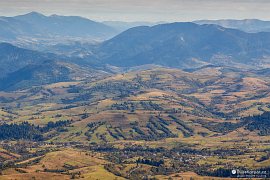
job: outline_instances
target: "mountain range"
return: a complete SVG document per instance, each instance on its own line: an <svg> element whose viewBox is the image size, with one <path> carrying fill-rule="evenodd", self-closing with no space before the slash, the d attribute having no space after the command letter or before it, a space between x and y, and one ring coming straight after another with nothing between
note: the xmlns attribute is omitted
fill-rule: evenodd
<svg viewBox="0 0 270 180"><path fill-rule="evenodd" d="M202 24L214 24L222 26L228 28L238 29L243 31L252 33L263 32L270 32L270 21L264 21L256 19L249 19L239 20L225 19L223 20L203 20L195 21L193 22L201 25Z"/></svg>
<svg viewBox="0 0 270 180"><path fill-rule="evenodd" d="M76 16L62 16L56 15L46 16L42 14L36 12L32 12L27 14L13 17L0 17L0 27L1 25L0 35L1 39L7 41L13 41L17 40L26 41L33 41L33 44L37 39L41 40L52 39L58 40L56 39L66 39L97 40L101 40L110 38L118 33L114 28L98 22L92 21L88 19Z"/></svg>
<svg viewBox="0 0 270 180"><path fill-rule="evenodd" d="M131 22L115 21L106 21L102 22L102 23L111 27L112 27L120 32L122 32L131 28L141 26L152 26L160 24L164 24L167 22Z"/></svg>
<svg viewBox="0 0 270 180"><path fill-rule="evenodd" d="M148 64L155 64L169 67L186 68L200 66L208 64L228 64L233 66L237 64L248 65L258 65L269 61L270 50L270 33L247 33L239 30L226 28L216 25L198 25L194 23L172 23L170 24L163 24L150 27L148 26L144 26L132 28L103 43L97 47L94 53L102 62L117 66L122 66L127 67Z"/></svg>
<svg viewBox="0 0 270 180"><path fill-rule="evenodd" d="M250 68L264 68L269 67L270 61L270 33L266 32L254 33L249 33L235 29L226 28L218 25L210 24L199 25L195 23L172 23L168 24L161 24L153 26L142 26L131 28L108 40L97 44L91 44L79 42L74 42L70 44L59 44L51 46L43 52L41 47L36 50L31 50L17 47L8 43L1 43L0 46L0 83L1 89L15 89L21 87L13 85L26 80L28 85L21 83L23 87L41 84L54 82L67 81L74 79L73 72L68 70L75 68L78 75L81 70L85 74L93 74L93 72L102 71L109 73L121 72L135 69L139 70L148 67L162 66L172 68L187 69L201 67L208 65L224 65L233 67ZM12 28L14 31L29 34L33 36L43 36L42 32L50 36L57 36L61 34L60 27L71 26L68 22L72 21L85 28L81 28L81 33L75 34L76 30L67 28L63 35L72 36L87 36L88 28L87 22L100 28L100 24L84 19L77 17L65 17L53 15L48 17L37 13L31 13L29 14L8 19L11 21L26 22L34 27L40 27L35 29L27 28L29 32L25 32L23 27ZM45 27L46 22L53 24L58 21L62 22L55 25ZM48 76L49 80L43 81L41 79ZM43 72L41 76L37 76L38 71ZM77 19L83 22L74 21ZM3 28L2 31L2 32L8 28ZM28 74L27 77L21 74ZM88 34L92 34L90 30ZM48 69L43 71L40 69ZM31 77L33 81L31 84Z"/></svg>

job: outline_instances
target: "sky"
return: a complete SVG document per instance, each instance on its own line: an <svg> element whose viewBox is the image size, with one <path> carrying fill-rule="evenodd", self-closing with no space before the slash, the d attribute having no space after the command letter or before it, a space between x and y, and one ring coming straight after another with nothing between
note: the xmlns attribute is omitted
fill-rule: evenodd
<svg viewBox="0 0 270 180"><path fill-rule="evenodd" d="M270 0L0 0L0 16L11 16L28 13L34 11L42 13L46 15L56 14L61 15L73 15L86 17L93 20L100 21L130 21L128 22L141 21L155 22L164 21L170 22L183 21L189 21L205 19L253 19L270 20Z"/></svg>

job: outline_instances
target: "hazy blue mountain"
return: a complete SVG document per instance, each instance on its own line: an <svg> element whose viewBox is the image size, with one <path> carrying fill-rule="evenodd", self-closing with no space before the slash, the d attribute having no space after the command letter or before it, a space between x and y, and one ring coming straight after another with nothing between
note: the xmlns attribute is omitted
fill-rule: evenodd
<svg viewBox="0 0 270 180"><path fill-rule="evenodd" d="M24 67L30 64L35 64L51 59L53 59L55 56L51 54L47 54L38 52L17 47L7 43L0 43L0 65L1 63L0 70L0 78L5 76L6 75Z"/></svg>
<svg viewBox="0 0 270 180"><path fill-rule="evenodd" d="M75 81L85 79L90 80L94 78L101 77L107 74L107 73L103 71L104 69L103 65L98 62L91 60L79 58L69 58L65 56L59 56L54 54L48 53L43 53L31 50L20 48L7 43L0 43L0 90L12 90L53 83L58 82ZM97 71L97 68L102 69Z"/></svg>
<svg viewBox="0 0 270 180"><path fill-rule="evenodd" d="M233 20L227 19L229 20L203 20L195 21L193 22L201 25L204 24L214 24L222 26L228 28L232 28L242 30L242 31L254 33L259 32L270 32L270 21L264 21L256 19L235 20Z"/></svg>
<svg viewBox="0 0 270 180"><path fill-rule="evenodd" d="M166 22L131 22L115 21L106 21L102 22L102 23L114 28L115 29L116 29L120 32L122 32L131 28L139 26L153 26L159 24L163 24Z"/></svg>
<svg viewBox="0 0 270 180"><path fill-rule="evenodd" d="M28 88L30 88L34 86L38 86L48 84L60 82L65 82L83 80L87 80L89 81L96 78L100 78L106 75L106 73L98 70L87 68L87 69L74 64L60 61L49 60L34 64L29 64L24 67L6 75L6 76L0 79L0 90L8 91L13 90Z"/></svg>
<svg viewBox="0 0 270 180"><path fill-rule="evenodd" d="M76 16L61 16L55 15L47 16L34 12L28 14L12 17L0 17L0 27L1 25L0 34L0 38L7 41L16 40L35 41L36 38L45 40L49 39L53 39L57 40L60 39L77 38L85 40L90 39L107 39L117 34L117 31L111 27L88 19Z"/></svg>
<svg viewBox="0 0 270 180"><path fill-rule="evenodd" d="M132 28L109 40L100 45L97 51L98 57L104 62L112 65L121 66L134 66L146 64L154 64L173 67L187 68L191 67L204 65L208 63L219 64L225 64L229 63L233 66L233 63L252 64L259 63L258 59L267 58L270 54L270 33L257 33L252 34L233 29L228 29L215 25L199 25L192 23L174 23L170 24L164 24L151 27L144 26Z"/></svg>
<svg viewBox="0 0 270 180"><path fill-rule="evenodd" d="M31 87L36 85L40 85L50 83L69 81L70 79L69 75L70 71L67 67L59 65L56 62L52 61L47 61L37 64L30 64L20 69L9 74L3 78L0 79L0 90L13 90L19 88Z"/></svg>

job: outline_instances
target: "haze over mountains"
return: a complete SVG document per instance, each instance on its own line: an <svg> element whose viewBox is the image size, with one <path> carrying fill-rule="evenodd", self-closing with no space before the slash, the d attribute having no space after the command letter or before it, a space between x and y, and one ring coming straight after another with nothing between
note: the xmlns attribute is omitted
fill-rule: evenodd
<svg viewBox="0 0 270 180"><path fill-rule="evenodd" d="M153 26L159 24L164 24L167 22L154 22L156 23L152 22L129 22L113 21L103 21L105 22L101 22L107 25L112 27L120 32L122 32L131 28L139 26Z"/></svg>
<svg viewBox="0 0 270 180"><path fill-rule="evenodd" d="M86 48L82 47L78 49L85 49L89 50L88 45L96 44L109 39L128 29L139 26L153 26L159 24L165 24L165 22L158 22L154 23L150 22L130 22L110 21L98 22L76 16L62 16L56 15L46 16L36 12L32 12L27 14L11 17L0 17L0 26L1 24L0 37L2 42L9 42L21 47L36 50L49 52L52 51L56 54L55 49L58 46L65 46L70 45L77 49L74 45L74 42L85 44ZM201 24L216 24L224 27L238 29L247 32L265 32L269 31L270 23L267 21L254 20L250 19L251 20L225 20L209 21L205 20L199 21L194 21L194 23ZM82 54L76 50L71 51L62 51L62 53L75 54L79 56L90 54L92 53L85 50Z"/></svg>
<svg viewBox="0 0 270 180"><path fill-rule="evenodd" d="M263 32L270 32L270 21L264 21L256 19L235 20L230 19L226 20L204 20L194 21L194 23L201 24L215 24L228 28L238 29L243 31L252 33Z"/></svg>
<svg viewBox="0 0 270 180"><path fill-rule="evenodd" d="M270 66L270 33L266 32L253 33L249 33L239 30L226 28L218 25L210 24L213 21L190 23L176 23L162 24L150 26L140 26L131 28L117 35L116 34L124 28L123 25L130 26L141 24L107 22L107 25L79 17L57 16L58 15L46 16L33 12L28 14L14 17L2 17L0 21L3 27L0 31L0 37L2 41L6 41L24 47L30 48L25 39L32 39L31 45L33 50L29 50L5 43L0 44L0 53L1 71L0 76L2 83L2 89L6 89L13 86L15 82L27 80L31 86L31 78L19 75L27 69L35 74L35 67L38 69L43 66L49 69L48 62L52 62L51 67L55 64L55 73L50 72L50 76L56 79L52 82L61 81L68 81L73 78L66 78L69 73L57 73L62 71L66 62L71 67L75 67L76 71L80 71L80 68L87 69L91 71L95 68L111 73L131 69L139 69L146 65L149 67L160 66L183 69L195 68L210 65L216 65L246 68L266 68ZM116 36L106 41L93 44L83 41L88 38L107 38L113 35ZM235 22L252 25L257 30L263 26L257 25L257 21L237 21ZM45 46L46 39L53 43ZM21 38L27 38L22 40L27 44L21 44ZM55 78L62 74L65 78ZM3 85L8 80L10 85ZM68 43L65 38L71 38ZM199 25L195 23L204 24Z"/></svg>
<svg viewBox="0 0 270 180"><path fill-rule="evenodd" d="M56 42L59 38L63 40L67 39L92 40L102 40L107 39L117 34L116 30L104 24L100 23L84 18L76 16L62 16L56 15L46 16L36 12L32 12L27 14L13 17L0 17L0 27L1 25L0 35L1 39L7 41L14 41L18 40L25 41L33 41L33 43L39 40L40 41L45 40L43 41L54 39Z"/></svg>

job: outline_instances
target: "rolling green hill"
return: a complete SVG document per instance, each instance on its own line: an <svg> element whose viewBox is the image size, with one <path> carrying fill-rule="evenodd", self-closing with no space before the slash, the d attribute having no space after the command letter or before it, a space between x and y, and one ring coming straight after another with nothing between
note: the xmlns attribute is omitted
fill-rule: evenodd
<svg viewBox="0 0 270 180"><path fill-rule="evenodd" d="M248 71L235 68L214 66L207 66L200 68L186 71L168 68L155 68L147 70L136 70L121 74L98 74L97 70L90 74L88 70L77 69L69 64L57 62L48 62L33 71L27 70L31 76L31 81L25 77L21 77L15 84L20 86L31 82L39 81L39 77L47 77L45 84L38 84L34 87L25 86L23 90L8 92L0 92L1 106L0 116L2 123L0 127L5 134L0 134L0 138L9 142L13 140L20 140L24 143L12 145L18 147L25 146L30 143L32 148L24 152L12 149L8 144L2 144L10 152L16 153L24 158L11 157L25 165L15 164L7 165L4 171L8 177L14 177L14 168L23 170L24 174L17 174L26 177L30 173L37 170L51 176L55 174L65 176L71 175L79 177L95 171L91 171L92 165L85 165L85 170L80 169L82 164L73 162L74 157L61 156L66 165L53 166L48 164L52 161L47 158L51 151L59 150L64 153L68 151L77 154L76 158L85 157L85 153L101 160L106 160L103 165L97 166L100 171L125 178L135 177L151 173L153 177L163 177L185 176L179 172L193 171L202 176L218 176L227 177L226 173L231 167L256 169L267 168L269 160L268 151L270 138L268 134L269 101L270 97L269 86L270 79L259 71ZM55 81L57 77L68 78ZM22 129L29 129L26 134ZM12 132L12 136L4 136ZM192 177L200 176L192 173ZM68 163L65 158L71 158ZM42 174L38 173L36 177Z"/></svg>

